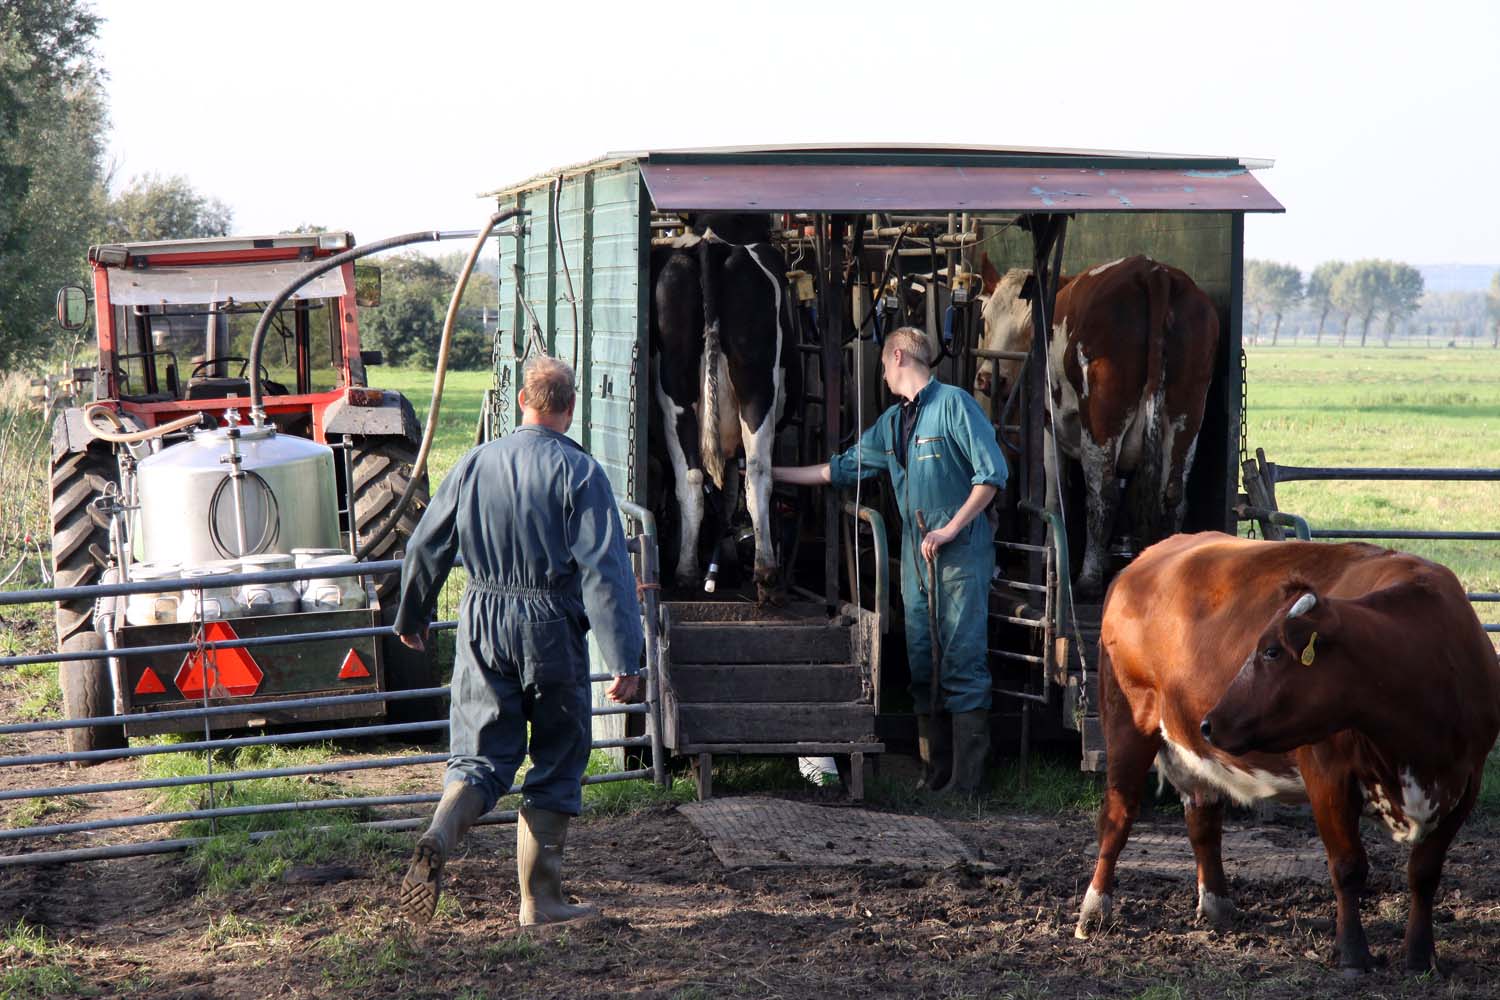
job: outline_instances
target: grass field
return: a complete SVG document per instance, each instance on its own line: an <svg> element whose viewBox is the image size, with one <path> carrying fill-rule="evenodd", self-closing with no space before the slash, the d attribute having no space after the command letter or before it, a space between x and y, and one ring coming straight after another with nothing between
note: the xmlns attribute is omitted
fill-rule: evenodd
<svg viewBox="0 0 1500 1000"><path fill-rule="evenodd" d="M1251 348L1249 352L1248 446L1265 450L1268 460L1286 465L1445 467L1500 467L1500 352L1488 350L1346 350L1303 348ZM1399 528L1445 530L1500 530L1500 483L1386 482L1313 482L1281 484L1276 495L1281 509L1306 517L1314 528ZM1433 559L1452 567L1471 591L1500 591L1500 542L1404 541L1389 544ZM1485 621L1500 621L1500 608L1480 605Z"/></svg>

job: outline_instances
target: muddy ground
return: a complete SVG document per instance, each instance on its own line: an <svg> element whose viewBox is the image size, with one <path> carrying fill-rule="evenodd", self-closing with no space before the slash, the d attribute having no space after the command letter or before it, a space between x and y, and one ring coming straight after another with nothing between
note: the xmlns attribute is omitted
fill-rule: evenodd
<svg viewBox="0 0 1500 1000"><path fill-rule="evenodd" d="M0 928L22 921L45 930L51 945L39 956L13 944L1 953L0 996L361 997L860 997L1495 996L1500 988L1500 890L1491 820L1469 825L1453 851L1437 910L1442 979L1414 979L1399 971L1405 904L1404 854L1367 827L1374 874L1364 910L1372 948L1389 966L1353 980L1330 968L1332 896L1325 877L1233 881L1242 915L1226 934L1195 927L1192 881L1123 868L1114 929L1085 943L1072 936L1078 900L1092 866L1093 832L1089 816L938 815L941 822L984 861L927 872L894 866L799 869L725 869L686 818L674 806L655 806L629 816L576 822L567 857L569 889L606 908L601 920L538 933L517 929L513 827L480 827L448 869L448 901L426 935L410 935L398 920L394 889L404 863L402 847L290 872L276 883L217 897L202 891L182 855L0 870ZM1238 817L1235 828L1258 827L1267 841L1307 842L1311 821L1292 813L1269 825ZM1162 809L1142 829L1181 835L1182 817ZM895 758L887 761L886 778L902 770Z"/></svg>

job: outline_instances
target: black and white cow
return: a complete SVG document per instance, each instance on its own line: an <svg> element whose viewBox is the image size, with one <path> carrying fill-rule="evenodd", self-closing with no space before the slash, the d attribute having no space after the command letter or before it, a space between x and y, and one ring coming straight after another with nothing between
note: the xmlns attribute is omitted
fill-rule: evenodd
<svg viewBox="0 0 1500 1000"><path fill-rule="evenodd" d="M704 525L706 480L722 491L725 515L731 517L739 498L737 451L743 445L746 454L747 504L755 535L755 577L759 599L766 600L775 588L777 571L771 539L771 467L775 434L785 415L788 396L800 397L800 372L782 254L770 243L770 217L761 215L701 215L687 220L698 240L686 239L680 247L657 251L653 259L652 353L654 406L672 468L680 526L676 581L682 587L701 580L698 539Z"/></svg>

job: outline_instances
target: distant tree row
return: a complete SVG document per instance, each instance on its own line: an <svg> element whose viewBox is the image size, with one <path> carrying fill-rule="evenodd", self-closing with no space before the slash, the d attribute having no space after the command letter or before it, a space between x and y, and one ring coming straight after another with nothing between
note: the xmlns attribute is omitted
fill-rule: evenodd
<svg viewBox="0 0 1500 1000"><path fill-rule="evenodd" d="M1421 272L1407 263L1377 259L1365 259L1352 262L1330 261L1318 265L1305 280L1301 271L1292 265L1262 260L1246 261L1244 279L1244 325L1249 342L1278 344L1284 321L1295 316L1297 333L1311 333L1317 345L1337 327L1339 347L1346 346L1351 325L1357 323L1360 347L1366 347L1372 326L1380 319L1381 343L1387 347L1400 328L1409 336L1438 333L1441 343L1481 335L1487 327L1492 333L1492 346L1500 347L1500 272L1495 272L1488 293L1468 292L1426 293Z"/></svg>

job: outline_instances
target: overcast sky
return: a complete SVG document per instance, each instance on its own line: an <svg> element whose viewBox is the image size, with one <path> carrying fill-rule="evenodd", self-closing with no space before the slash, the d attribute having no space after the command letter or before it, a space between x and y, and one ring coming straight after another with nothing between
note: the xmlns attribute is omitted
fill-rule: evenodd
<svg viewBox="0 0 1500 1000"><path fill-rule="evenodd" d="M1500 130L1495 124L1500 82L1500 4L1478 0L1335 3L986 2L815 3L492 2L97 0L104 23L97 52L107 73L116 182L147 172L179 175L232 207L236 233L276 232L304 222L349 229L366 241L414 229L476 227L492 208L478 193L614 150L759 143L894 142L1078 147L1264 157L1276 162L1258 178L1287 207L1286 215L1250 217L1246 253L1309 267L1326 258L1388 257L1418 264L1500 264Z"/></svg>

